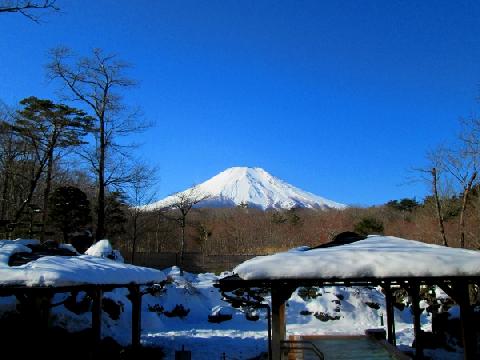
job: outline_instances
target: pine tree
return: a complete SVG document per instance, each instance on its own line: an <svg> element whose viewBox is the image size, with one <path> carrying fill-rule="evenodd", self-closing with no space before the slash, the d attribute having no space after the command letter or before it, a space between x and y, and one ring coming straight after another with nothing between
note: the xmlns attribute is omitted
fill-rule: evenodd
<svg viewBox="0 0 480 360"><path fill-rule="evenodd" d="M53 191L49 199L50 211L49 218L50 222L60 229L63 235L63 239L64 243L68 242L68 238L71 233L82 230L91 222L90 209L90 203L85 193L76 187L68 186L60 187Z"/></svg>
<svg viewBox="0 0 480 360"><path fill-rule="evenodd" d="M20 102L24 109L17 111L17 116L12 126L12 131L24 141L31 154L31 162L33 166L29 187L26 196L16 211L14 217L15 223L19 220L25 209L30 203L43 174L45 173L45 184L43 198L42 232L40 237L43 241L46 220L48 216L48 200L51 188L54 160L62 154L58 151L83 144L83 138L91 128L92 118L88 116L82 111L63 104L56 104L51 101L34 97L29 97Z"/></svg>

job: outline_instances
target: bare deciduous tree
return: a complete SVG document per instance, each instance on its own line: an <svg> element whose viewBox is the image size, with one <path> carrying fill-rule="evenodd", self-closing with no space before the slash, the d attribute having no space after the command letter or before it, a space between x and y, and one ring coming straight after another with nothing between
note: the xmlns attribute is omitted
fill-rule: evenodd
<svg viewBox="0 0 480 360"><path fill-rule="evenodd" d="M38 23L40 19L37 15L34 14L35 11L43 9L58 11L59 9L56 5L56 0L45 0L41 1L27 0L4 0L0 2L0 13L19 13L31 20Z"/></svg>
<svg viewBox="0 0 480 360"><path fill-rule="evenodd" d="M102 239L105 235L105 194L107 187L111 185L118 188L122 183L129 180L129 173L125 165L125 160L121 161L118 157L128 158L130 149L126 150L125 146L118 145L118 137L144 130L149 125L139 120L139 113L137 109L132 111L124 105L120 92L135 85L134 81L127 77L125 73L129 65L117 59L115 55L106 54L100 49L94 49L90 57L77 57L67 48L56 48L51 51L51 61L48 65L49 75L51 79L60 79L66 89L65 95L69 100L81 103L95 119L96 123L94 148L81 154L88 163L96 175L98 186L96 240Z"/></svg>
<svg viewBox="0 0 480 360"><path fill-rule="evenodd" d="M436 204L437 216L444 245L448 247L448 244L445 233L444 221L438 188L438 184L441 180L450 185L454 194L459 194L461 199L461 203L459 211L459 239L460 247L465 248L465 214L467 207L470 194L477 178L478 171L477 169L478 157L480 153L474 149L479 148L471 143L467 142L462 135L460 145L455 147L440 147L429 154L429 158L433 166L431 172L433 193ZM468 137L469 141L473 137Z"/></svg>
<svg viewBox="0 0 480 360"><path fill-rule="evenodd" d="M130 206L127 213L130 221L129 231L131 246L131 263L134 264L135 260L135 256L139 238L145 225L143 221L147 211L141 206L153 202L155 196L154 185L157 180L155 176L155 169L149 167L145 164L138 164L133 170L128 184L127 185L127 200Z"/></svg>
<svg viewBox="0 0 480 360"><path fill-rule="evenodd" d="M203 201L208 199L211 195L201 192L197 186L195 186L186 191L173 194L169 198L169 204L163 210L162 214L167 218L176 222L181 229L180 259L179 265L182 272L183 270L183 266L185 243L185 232L187 224L187 217L194 206Z"/></svg>
<svg viewBox="0 0 480 360"><path fill-rule="evenodd" d="M432 179L432 190L435 201L436 210L437 214L437 219L439 223L439 227L441 236L442 237L443 245L448 247L448 242L446 236L444 222L444 218L442 209L440 199L438 188L438 177L437 168L433 167L431 171Z"/></svg>

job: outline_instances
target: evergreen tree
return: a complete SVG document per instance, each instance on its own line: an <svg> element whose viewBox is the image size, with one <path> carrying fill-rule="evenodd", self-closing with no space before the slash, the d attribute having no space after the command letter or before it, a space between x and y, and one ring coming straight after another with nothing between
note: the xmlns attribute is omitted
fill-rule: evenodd
<svg viewBox="0 0 480 360"><path fill-rule="evenodd" d="M110 240L120 235L124 236L126 231L125 226L127 222L127 216L125 211L127 208L126 195L119 191L108 192L105 201L105 221L109 225L105 234Z"/></svg>
<svg viewBox="0 0 480 360"><path fill-rule="evenodd" d="M373 217L365 217L359 222L355 225L354 230L356 232L359 234L363 235L376 234L383 234L384 228L384 227L383 223L379 220Z"/></svg>
<svg viewBox="0 0 480 360"><path fill-rule="evenodd" d="M27 97L20 102L24 109L17 111L17 116L12 126L12 131L23 140L30 154L30 163L33 165L29 182L29 187L25 197L15 212L14 219L15 223L19 220L25 209L30 203L41 179L45 172L45 184L43 198L42 232L41 239L43 240L45 224L48 216L48 200L50 193L53 170L54 160L61 155L59 150L84 144L83 138L91 128L92 118L82 111L63 104L56 104L49 100Z"/></svg>
<svg viewBox="0 0 480 360"><path fill-rule="evenodd" d="M91 222L90 209L90 203L85 193L79 189L71 186L66 186L55 189L52 193L49 200L50 208L49 218L51 223L55 225L62 232L64 243L68 242L69 234L82 230Z"/></svg>
<svg viewBox="0 0 480 360"><path fill-rule="evenodd" d="M297 208L293 207L287 211L287 213L288 219L290 224L295 226L300 225L302 224L302 220L300 216L299 216L297 212Z"/></svg>
<svg viewBox="0 0 480 360"><path fill-rule="evenodd" d="M416 200L415 198L411 199L407 198L404 198L400 200L392 200L386 203L386 206L401 211L411 212L416 208L420 205L419 204Z"/></svg>

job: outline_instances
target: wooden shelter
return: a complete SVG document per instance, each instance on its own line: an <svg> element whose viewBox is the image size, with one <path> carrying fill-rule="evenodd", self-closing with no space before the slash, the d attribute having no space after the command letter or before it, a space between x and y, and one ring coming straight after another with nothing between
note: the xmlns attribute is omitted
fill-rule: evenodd
<svg viewBox="0 0 480 360"><path fill-rule="evenodd" d="M131 333L131 344L133 348L138 348L140 344L141 304L143 294L140 290L140 286L150 284L143 284L132 283L128 284L92 284L61 286L22 286L0 285L0 296L14 296L18 298L27 298L31 299L29 313L35 317L30 325L36 326L41 333L47 329L48 325L48 315L52 306L51 300L56 293L77 293L84 290L92 299L91 323L93 344L99 344L101 340L102 316L102 304L103 294L118 288L125 288L129 289L129 296L132 306Z"/></svg>
<svg viewBox="0 0 480 360"><path fill-rule="evenodd" d="M344 242L340 245L334 244L307 250L303 249L251 259L234 269L235 275L220 280L218 286L224 292L244 288L269 288L271 293L271 358L277 360L283 357L282 347L286 339L285 304L297 287L324 286L381 286L385 294L387 339L390 344L395 345L395 325L392 293L393 287L401 287L407 290L412 302L414 326L416 358L423 358L423 351L420 320L420 287L424 285L437 285L460 306L461 325L465 359L477 359L477 341L476 336L479 326L472 321L472 308L469 295L469 285L480 285L480 253L476 251L441 247L398 238L378 236Z"/></svg>
<svg viewBox="0 0 480 360"><path fill-rule="evenodd" d="M55 293L73 293L86 292L92 300L91 315L92 339L93 345L99 344L101 340L102 301L104 293L119 288L127 288L132 306L131 341L134 348L140 346L141 303L143 293L140 288L145 285L159 284L166 279L162 271L126 264L97 256L79 255L72 249L67 246L62 247L57 245L40 244L38 240L0 240L0 296L14 296L23 303L23 307L32 326L37 327L40 335L47 328L50 309L55 305L51 303Z"/></svg>

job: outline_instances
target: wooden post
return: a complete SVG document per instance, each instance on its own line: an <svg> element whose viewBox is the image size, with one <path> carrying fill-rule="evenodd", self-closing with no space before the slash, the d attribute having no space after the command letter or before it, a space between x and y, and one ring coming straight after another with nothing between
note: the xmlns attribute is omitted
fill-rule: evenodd
<svg viewBox="0 0 480 360"><path fill-rule="evenodd" d="M272 322L271 315L271 310L270 306L266 305L267 314L268 322L267 320L268 330L267 328L268 334L268 360L272 360L273 359L272 354L272 327L271 320Z"/></svg>
<svg viewBox="0 0 480 360"><path fill-rule="evenodd" d="M132 285L129 289L130 293L130 297L132 305L132 323L131 327L132 335L132 347L137 350L140 346L141 326L141 307L142 295L140 291L139 285Z"/></svg>
<svg viewBox="0 0 480 360"><path fill-rule="evenodd" d="M279 360L282 358L281 343L285 339L286 335L285 310L285 301L289 298L285 299L285 295L282 290L277 287L272 286L271 291L272 315L272 360Z"/></svg>
<svg viewBox="0 0 480 360"><path fill-rule="evenodd" d="M464 281L460 281L455 283L453 288L456 294L456 301L460 308L460 316L462 336L463 343L464 349L464 359L469 360L477 359L476 354L476 349L477 345L476 340L476 330L474 325L472 321L472 311L470 303L469 288L468 282Z"/></svg>
<svg viewBox="0 0 480 360"><path fill-rule="evenodd" d="M100 344L101 338L101 332L102 304L103 292L100 287L96 287L91 291L92 301L93 299L92 308L92 334L93 338L92 340L95 348Z"/></svg>
<svg viewBox="0 0 480 360"><path fill-rule="evenodd" d="M52 294L48 289L34 288L24 293L24 296L20 297L22 305L22 313L25 317L26 322L25 327L27 330L25 334L33 340L34 347L44 347L48 337L50 309Z"/></svg>
<svg viewBox="0 0 480 360"><path fill-rule="evenodd" d="M419 283L415 282L411 282L409 286L409 292L412 299L412 305L414 325L415 349L415 359L423 359L423 353L422 334L420 318L421 312L420 308Z"/></svg>
<svg viewBox="0 0 480 360"><path fill-rule="evenodd" d="M394 346L396 346L395 323L394 315L393 296L391 286L389 283L384 285L385 296L386 306L387 328L387 338L388 342Z"/></svg>

